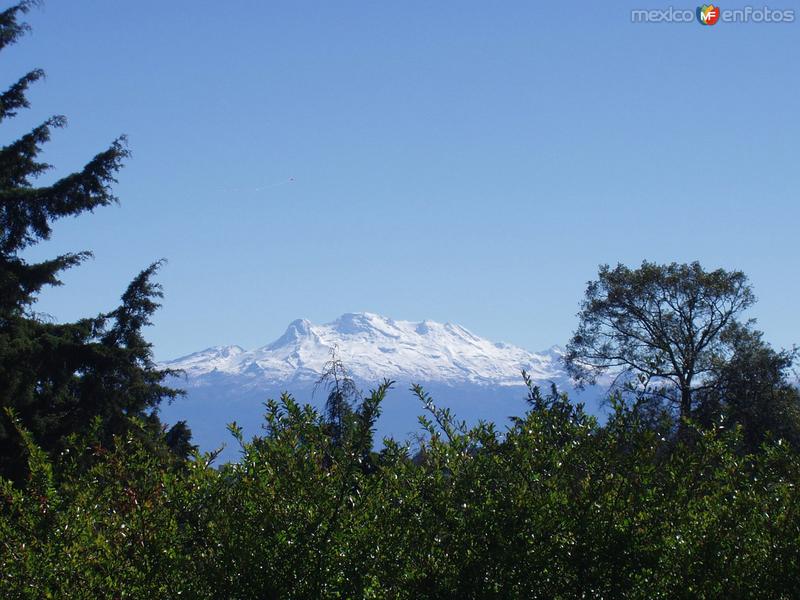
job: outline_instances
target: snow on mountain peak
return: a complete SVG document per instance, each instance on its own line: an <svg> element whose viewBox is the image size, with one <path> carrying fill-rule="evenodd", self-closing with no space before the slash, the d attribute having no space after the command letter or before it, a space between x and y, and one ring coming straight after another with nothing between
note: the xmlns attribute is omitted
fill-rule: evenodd
<svg viewBox="0 0 800 600"><path fill-rule="evenodd" d="M237 346L215 347L168 362L163 366L185 370L190 380L214 373L248 377L254 384L269 382L277 383L316 379L330 359L334 347L338 356L357 379L368 382L389 378L404 382L435 382L453 385L468 383L488 385L520 385L520 370L526 369L535 380L560 379L564 377L560 348L554 347L538 354L504 343L495 343L475 335L459 325L426 320L421 322L398 321L372 313L345 313L331 323L316 325L305 319L293 321L282 336L270 344L247 352Z"/></svg>
<svg viewBox="0 0 800 600"><path fill-rule="evenodd" d="M298 319L289 324L284 334L274 342L265 347L268 350L277 349L299 341L313 335L312 327L312 323L306 319Z"/></svg>
<svg viewBox="0 0 800 600"><path fill-rule="evenodd" d="M361 313L345 313L327 326L344 336L364 336L378 337L382 336L389 337L397 337L399 333L395 322L391 319L372 313L363 312Z"/></svg>

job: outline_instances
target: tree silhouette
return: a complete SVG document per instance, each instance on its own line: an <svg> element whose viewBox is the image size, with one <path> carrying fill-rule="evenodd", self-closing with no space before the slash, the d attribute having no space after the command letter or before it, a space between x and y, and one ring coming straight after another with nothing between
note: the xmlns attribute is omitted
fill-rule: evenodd
<svg viewBox="0 0 800 600"><path fill-rule="evenodd" d="M124 136L119 137L78 171L65 176L48 185L36 186L36 180L52 167L37 158L54 129L65 127L66 118L56 115L0 149L0 406L9 407L41 447L50 452L60 449L69 435L86 431L97 418L101 419L103 440L110 443L112 436L128 429L131 417L147 417L155 435L162 435L155 413L160 402L181 393L162 384L171 372L157 369L152 356L152 348L141 333L157 308L162 288L151 280L162 263L155 262L136 276L122 296L120 306L110 312L68 323L56 323L43 320L32 310L39 294L45 287L61 285L59 273L82 262L92 255L88 250L66 254L40 262L30 262L21 255L26 249L50 238L53 222L68 216L77 216L118 201L110 189L128 153ZM8 419L0 420L0 473L18 480L25 474L24 453L14 425ZM0 123L16 115L19 110L28 107L27 87L43 77L43 70L35 69L21 77L0 95ZM17 41L29 28L18 19L35 4L26 0L0 13L0 50Z"/></svg>

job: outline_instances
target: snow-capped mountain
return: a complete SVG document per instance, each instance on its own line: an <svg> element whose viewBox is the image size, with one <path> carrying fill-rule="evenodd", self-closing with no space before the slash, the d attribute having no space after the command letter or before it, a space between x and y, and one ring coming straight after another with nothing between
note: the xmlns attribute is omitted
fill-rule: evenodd
<svg viewBox="0 0 800 600"><path fill-rule="evenodd" d="M387 435L402 439L412 436L418 430L417 417L424 410L409 391L411 383L421 383L438 404L450 407L459 418L471 422L483 419L502 424L510 416L524 413L526 406L521 370L526 370L537 384L548 387L552 381L561 389L575 395L563 365L563 352L557 345L536 354L512 345L489 341L458 325L429 321L415 322L395 320L370 313L347 313L329 324L317 325L305 320L293 321L282 336L270 344L251 350L232 345L214 347L163 363L164 367L183 370L184 377L172 383L187 390L187 396L161 408L164 421L187 420L201 449L209 450L229 441L225 425L233 420L244 427L246 434L255 434L263 420L263 402L288 390L297 400L323 406L325 393L317 390L315 385L334 351L362 390L373 388L385 378L397 381L395 387L382 405L383 414L377 425L378 440ZM235 449L228 449L222 456L228 460L235 459Z"/></svg>
<svg viewBox="0 0 800 600"><path fill-rule="evenodd" d="M472 384L494 386L517 386L521 383L520 374L523 368L536 380L564 380L561 349L555 346L542 353L532 353L512 345L492 342L477 336L461 326L448 323L397 321L371 313L347 313L328 324L316 325L304 319L293 321L280 338L268 345L248 351L238 346L217 346L165 363L166 367L184 370L190 385L201 384L204 378L226 375L243 377L242 383L253 385L285 384L316 381L334 351L355 378L363 382L377 382L385 378L406 382L433 382L450 385Z"/></svg>

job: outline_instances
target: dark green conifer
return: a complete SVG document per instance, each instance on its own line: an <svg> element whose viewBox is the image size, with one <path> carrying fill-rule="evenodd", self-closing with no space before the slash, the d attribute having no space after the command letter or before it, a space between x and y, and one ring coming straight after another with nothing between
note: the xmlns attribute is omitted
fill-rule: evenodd
<svg viewBox="0 0 800 600"><path fill-rule="evenodd" d="M112 192L115 177L129 153L124 137L119 137L78 171L37 187L37 179L52 167L37 158L54 130L66 126L64 116L53 116L24 136L0 148L0 406L12 408L40 446L51 452L59 450L68 434L84 432L95 417L101 417L105 441L129 427L130 417L151 415L164 398L174 398L179 392L162 384L169 374L155 368L151 346L141 334L159 304L160 286L151 280L161 263L157 261L139 274L122 295L120 306L110 312L71 323L55 323L44 320L32 309L42 288L60 285L60 273L92 256L86 251L65 254L42 262L30 262L22 256L26 248L50 238L52 224L63 217L75 216L118 201ZM16 431L7 421L0 420L0 474L17 479L24 475L24 460ZM28 105L26 94L29 86L44 76L39 68L27 73L0 95L0 124ZM19 20L35 3L26 0L0 13L0 50L17 41L29 28Z"/></svg>

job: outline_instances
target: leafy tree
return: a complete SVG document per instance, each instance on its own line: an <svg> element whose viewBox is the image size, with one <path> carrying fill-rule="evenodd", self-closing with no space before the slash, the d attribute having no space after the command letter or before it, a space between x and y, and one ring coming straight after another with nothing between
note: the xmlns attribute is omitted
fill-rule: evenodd
<svg viewBox="0 0 800 600"><path fill-rule="evenodd" d="M49 452L62 448L68 435L85 430L96 416L102 418L107 439L128 429L129 417L154 411L162 399L175 397L179 392L162 385L169 372L159 371L153 362L151 347L141 334L157 307L161 289L152 279L161 263L155 263L136 276L123 295L120 306L111 312L69 323L52 323L41 319L32 308L44 287L60 285L59 273L79 264L92 254L86 251L67 254L34 264L21 256L28 247L48 239L56 220L89 212L117 201L110 188L128 153L124 137L120 137L77 172L65 176L48 185L36 186L35 181L52 167L37 158L54 129L63 127L67 121L61 116L53 116L27 134L0 149L0 405L14 408L19 419L40 446ZM0 473L18 480L26 470L15 427L7 420L0 420ZM26 89L44 75L39 69L27 73L0 95L0 124L27 106ZM18 20L34 3L26 0L0 13L0 50L17 41L29 27Z"/></svg>
<svg viewBox="0 0 800 600"><path fill-rule="evenodd" d="M800 393L791 378L791 370L797 355L797 351L777 351L764 341L761 333L747 328L739 327L730 329L725 335L732 349L731 357L716 364L708 388L699 394L698 400L697 419L708 427L715 422L723 422L729 425L741 425L743 432L743 442L748 449L755 450L769 436L785 439L800 448Z"/></svg>
<svg viewBox="0 0 800 600"><path fill-rule="evenodd" d="M570 373L581 384L595 382L600 374L611 371L622 381L635 380L638 390L676 404L680 417L690 417L696 405L696 394L709 388L716 365L732 356L735 350L728 332L745 327L736 319L755 301L746 277L741 271L706 271L697 263L660 265L644 261L639 269L631 269L621 264L612 269L607 265L601 266L597 280L589 282L579 318L579 325L568 345L565 359Z"/></svg>

